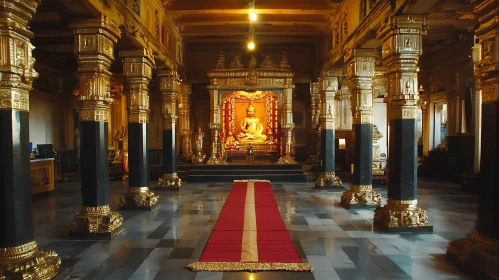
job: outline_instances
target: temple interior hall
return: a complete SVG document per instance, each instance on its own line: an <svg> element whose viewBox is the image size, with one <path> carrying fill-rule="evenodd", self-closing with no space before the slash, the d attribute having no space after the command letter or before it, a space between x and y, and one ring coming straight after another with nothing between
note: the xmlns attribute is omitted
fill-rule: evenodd
<svg viewBox="0 0 499 280"><path fill-rule="evenodd" d="M223 280L305 279L327 280L435 279L499 279L499 152L497 148L499 120L499 4L493 0L1 0L0 13L0 280L21 279L202 279Z"/></svg>

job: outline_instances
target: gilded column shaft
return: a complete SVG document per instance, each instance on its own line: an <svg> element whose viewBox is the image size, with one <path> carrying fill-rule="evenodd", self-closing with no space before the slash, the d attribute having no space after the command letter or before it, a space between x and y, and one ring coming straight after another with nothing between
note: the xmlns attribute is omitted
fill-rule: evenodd
<svg viewBox="0 0 499 280"><path fill-rule="evenodd" d="M180 92L180 79L177 72L174 70L162 70L157 72L160 80L160 87L163 123L163 176L158 179L157 187L160 188L179 189L183 183L176 173L176 136L177 108L177 97Z"/></svg>
<svg viewBox="0 0 499 280"><path fill-rule="evenodd" d="M152 69L154 66L154 57L147 49L143 48L132 50L124 50L119 53L123 63L123 76L125 80L125 85L124 89L127 96L128 126L128 151L129 185L126 191L120 195L120 210L151 210L158 202L158 197L148 189L149 179L149 157L147 143L147 134L149 119L149 101L148 86L152 76Z"/></svg>
<svg viewBox="0 0 499 280"><path fill-rule="evenodd" d="M417 142L416 125L418 102L419 97L418 90L417 68L419 57L422 51L422 38L424 22L424 18L400 17L391 18L381 26L378 32L378 36L382 41L382 51L383 61L387 68L386 75L389 79L390 89L386 98L389 126L389 150L390 158L389 162L388 195L388 204L375 210L374 225L390 231L419 232L432 232L432 227L428 225L428 219L425 211L417 208Z"/></svg>
<svg viewBox="0 0 499 280"><path fill-rule="evenodd" d="M448 259L468 270L478 279L499 279L499 208L498 204L499 194L499 183L498 170L499 154L497 149L499 114L499 48L499 24L497 20L499 13L497 6L497 1L487 0L475 1L474 12L478 19L479 25L475 32L481 46L473 48L473 58L475 65L474 75L477 83L476 93L481 95L482 102L481 107L481 132L480 141L481 145L480 160L480 178L478 210L478 217L474 231L465 238L452 241L447 252Z"/></svg>
<svg viewBox="0 0 499 280"><path fill-rule="evenodd" d="M108 105L112 103L112 99L110 95L110 80L111 74L109 69L114 57L114 46L121 34L119 27L107 17L82 21L74 25L75 53L78 64L79 90L79 104L78 109L80 124L80 166L81 176L82 210L77 214L70 227L70 236L74 238L112 238L121 231L123 218L117 213L111 212L109 206L109 190L108 143Z"/></svg>
<svg viewBox="0 0 499 280"><path fill-rule="evenodd" d="M178 103L179 113L179 130L181 134L181 155L184 161L190 162L192 159L192 133L190 123L190 105L191 89L191 85L187 83L184 83L180 85L179 105Z"/></svg>
<svg viewBox="0 0 499 280"><path fill-rule="evenodd" d="M294 127L292 111L292 91L294 87L291 79L287 79L286 83L284 87L283 92L284 99L283 106L281 112L281 126L284 143L284 149L285 155L279 158L277 164L296 164L295 160L291 154L291 145L292 135Z"/></svg>
<svg viewBox="0 0 499 280"><path fill-rule="evenodd" d="M0 279L46 279L54 277L61 262L55 251L43 251L38 249L37 244L34 240L31 202L32 198L30 183L30 152L28 148L29 138L29 92L32 88L32 82L39 74L33 69L35 60L32 54L33 46L29 40L34 36L27 26L37 8L39 1L29 1L25 0L15 1L5 0L0 5L0 45L2 50L0 70L0 125L1 129L0 138L0 146L2 153L2 159L0 163L0 195L2 202L0 209L0 271Z"/></svg>
<svg viewBox="0 0 499 280"><path fill-rule="evenodd" d="M209 158L207 162L208 165L226 164L225 160L220 158L218 152L219 154L218 145L219 137L219 133L222 127L221 119L220 102L220 98L218 89L216 85L209 85L210 95L210 121L209 126L211 133L211 147L210 151L211 153Z"/></svg>
<svg viewBox="0 0 499 280"><path fill-rule="evenodd" d="M342 205L347 208L357 207L368 207L379 206L381 201L380 194L372 190L372 147L373 115L372 82L374 74L376 51L372 49L349 49L345 56L345 61L347 65L347 77L351 91L351 103L353 124L352 128L355 140L354 147L355 151L354 156L354 160L353 173L350 190L343 193L341 199Z"/></svg>
<svg viewBox="0 0 499 280"><path fill-rule="evenodd" d="M310 110L311 120L311 143L312 147L311 152L315 154L312 155L312 162L315 164L320 164L321 160L320 156L321 150L321 144L320 146L321 141L320 136L321 138L321 130L319 126L320 122L320 114L321 102L319 90L319 82L315 82L310 84L311 102Z"/></svg>
<svg viewBox="0 0 499 280"><path fill-rule="evenodd" d="M317 188L322 187L341 187L342 183L340 179L335 174L335 104L334 99L336 91L339 89L339 78L341 75L341 71L330 71L323 74L321 78L319 78L319 89L321 100L320 105L321 141L321 158L322 172L316 180L315 185Z"/></svg>

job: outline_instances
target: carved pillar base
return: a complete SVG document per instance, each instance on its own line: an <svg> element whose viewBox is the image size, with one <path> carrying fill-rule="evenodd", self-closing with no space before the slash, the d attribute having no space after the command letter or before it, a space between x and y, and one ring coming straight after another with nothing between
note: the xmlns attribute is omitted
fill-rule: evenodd
<svg viewBox="0 0 499 280"><path fill-rule="evenodd" d="M315 182L315 188L333 187L342 188L342 183L341 179L337 176L336 177L335 172L322 172L317 178Z"/></svg>
<svg viewBox="0 0 499 280"><path fill-rule="evenodd" d="M30 279L34 280L43 279L50 279L55 276L60 265L61 261L56 252L51 250L45 251L38 249L37 243L34 241L30 242L20 246L7 248L0 248L0 280L13 279Z"/></svg>
<svg viewBox="0 0 499 280"><path fill-rule="evenodd" d="M280 165L291 164L295 164L297 163L294 158L294 157L287 155L284 156L279 158L276 164Z"/></svg>
<svg viewBox="0 0 499 280"><path fill-rule="evenodd" d="M499 240L488 238L474 231L465 238L457 240L451 242L446 255L448 260L463 268L479 279L491 279L489 278L497 279L499 276Z"/></svg>
<svg viewBox="0 0 499 280"><path fill-rule="evenodd" d="M178 190L181 188L182 184L182 180L178 177L177 173L174 173L170 174L165 174L161 177L159 178L157 183L156 186L157 188L166 189Z"/></svg>
<svg viewBox="0 0 499 280"><path fill-rule="evenodd" d="M217 157L213 155L211 156L210 157L206 163L208 165L227 165L227 162L225 160L217 158Z"/></svg>
<svg viewBox="0 0 499 280"><path fill-rule="evenodd" d="M433 232L433 227L428 225L428 217L425 210L423 210L417 207L417 200L393 200L389 199L386 205L382 207L378 207L375 211L374 216L374 226L379 229L384 230L390 233L410 232L413 233L429 233Z"/></svg>
<svg viewBox="0 0 499 280"><path fill-rule="evenodd" d="M381 195L377 192L372 190L372 185L362 185L364 186L356 185L351 185L350 190L342 193L341 200L341 204L344 208L351 209L359 209L377 207L381 205Z"/></svg>
<svg viewBox="0 0 499 280"><path fill-rule="evenodd" d="M123 228L123 219L119 213L111 212L110 208L107 204L106 206L90 207L82 207L80 213L76 215L70 226L70 238L79 239L94 239L98 240L107 239L111 239L121 232Z"/></svg>
<svg viewBox="0 0 499 280"><path fill-rule="evenodd" d="M121 194L120 203L120 210L150 210L158 204L158 196L151 192L148 187L128 187L126 191Z"/></svg>
<svg viewBox="0 0 499 280"><path fill-rule="evenodd" d="M192 162L195 164L203 164L206 158L206 154L205 154L201 151L197 151L196 154L192 155Z"/></svg>

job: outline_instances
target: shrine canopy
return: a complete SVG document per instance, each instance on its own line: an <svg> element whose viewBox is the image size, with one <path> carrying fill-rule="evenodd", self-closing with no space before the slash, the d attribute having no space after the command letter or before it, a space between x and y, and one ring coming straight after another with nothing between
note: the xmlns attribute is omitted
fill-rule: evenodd
<svg viewBox="0 0 499 280"><path fill-rule="evenodd" d="M262 62L258 63L257 57L262 57L261 55L252 54L247 57L245 57L247 61L246 66L243 62L243 58L242 53L232 53L232 59L227 68L225 54L221 51L218 57L215 69L208 72L208 76L210 79L210 85L217 88L220 91L228 90L245 91L250 92L258 90L278 90L294 86L292 80L295 74L291 69L286 52L282 52L279 63L274 63L270 55L263 56Z"/></svg>

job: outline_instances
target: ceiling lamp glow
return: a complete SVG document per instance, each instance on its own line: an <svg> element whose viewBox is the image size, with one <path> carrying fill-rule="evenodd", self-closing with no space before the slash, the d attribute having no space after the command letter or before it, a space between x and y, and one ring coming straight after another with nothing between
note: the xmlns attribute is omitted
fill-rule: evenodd
<svg viewBox="0 0 499 280"><path fill-rule="evenodd" d="M255 43L252 41L250 41L247 46L249 50L254 50L255 48Z"/></svg>
<svg viewBox="0 0 499 280"><path fill-rule="evenodd" d="M256 21L258 16L256 12L253 10L251 12L250 10L249 19L252 21Z"/></svg>

